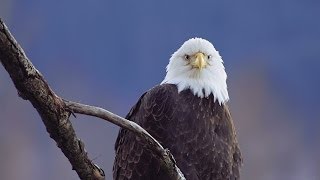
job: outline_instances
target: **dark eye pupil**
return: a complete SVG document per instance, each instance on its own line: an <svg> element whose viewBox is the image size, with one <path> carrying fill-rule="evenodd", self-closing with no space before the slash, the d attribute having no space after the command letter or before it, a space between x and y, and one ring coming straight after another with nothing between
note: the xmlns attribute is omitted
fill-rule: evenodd
<svg viewBox="0 0 320 180"><path fill-rule="evenodd" d="M211 55L208 55L208 59L212 58L211 57Z"/></svg>
<svg viewBox="0 0 320 180"><path fill-rule="evenodd" d="M189 55L185 55L185 59L189 60L188 59L190 58Z"/></svg>

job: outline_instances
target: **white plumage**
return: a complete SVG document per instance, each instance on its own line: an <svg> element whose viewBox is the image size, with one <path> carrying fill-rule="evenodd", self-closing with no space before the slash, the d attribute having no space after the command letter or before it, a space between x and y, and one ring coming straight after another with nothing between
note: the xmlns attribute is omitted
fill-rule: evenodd
<svg viewBox="0 0 320 180"><path fill-rule="evenodd" d="M167 73L164 79L161 84L167 83L168 84L176 84L179 92L190 88L194 95L196 95L202 98L207 97L211 94L213 94L215 99L221 104L227 102L229 98L226 81L227 77L223 63L223 61L219 53L210 42L204 39L200 38L193 38L186 41L172 56L168 65L166 69ZM204 68L194 68L190 61L189 55L191 57L198 53L202 53L205 57L206 65Z"/></svg>

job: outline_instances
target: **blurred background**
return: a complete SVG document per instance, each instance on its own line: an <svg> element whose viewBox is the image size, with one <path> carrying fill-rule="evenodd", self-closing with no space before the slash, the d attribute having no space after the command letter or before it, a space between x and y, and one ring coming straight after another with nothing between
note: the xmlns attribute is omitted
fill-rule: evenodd
<svg viewBox="0 0 320 180"><path fill-rule="evenodd" d="M165 75L165 68L171 55L186 40L192 37L202 37L212 42L223 57L228 75L228 86L231 99L229 103L238 134L240 144L244 159L244 164L241 172L243 180L320 180L320 131L320 79L320 1L312 0L271 0L257 1L253 0L233 1L173 1L168 0L156 1L109 1L95 0L91 1L77 0L64 1L22 0L0 0L0 15L35 66L40 71L57 94L68 99L103 107L124 117L142 93L161 82ZM78 179L77 174L71 170L71 165L52 139L50 139L40 118L30 103L19 98L11 80L4 68L0 65L0 172L2 180L11 180L30 179L35 180ZM71 117L74 127L79 137L84 141L90 157L105 170L107 179L111 179L114 154L114 144L119 127L98 119L79 115L75 118Z"/></svg>

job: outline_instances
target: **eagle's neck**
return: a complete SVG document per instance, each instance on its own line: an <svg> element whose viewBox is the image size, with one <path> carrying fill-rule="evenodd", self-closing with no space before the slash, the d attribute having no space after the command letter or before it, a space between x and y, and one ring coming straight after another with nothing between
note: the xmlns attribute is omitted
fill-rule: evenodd
<svg viewBox="0 0 320 180"><path fill-rule="evenodd" d="M173 84L177 85L178 91L179 93L184 90L189 89L193 92L193 94L201 98L207 98L211 93L214 97L214 101L218 101L221 104L227 102L229 98L226 81L227 76L225 72L224 73L218 72L220 73L215 73L215 71L210 71L210 69L205 69L201 71L193 70L179 74L174 71L168 71L166 77L160 84Z"/></svg>

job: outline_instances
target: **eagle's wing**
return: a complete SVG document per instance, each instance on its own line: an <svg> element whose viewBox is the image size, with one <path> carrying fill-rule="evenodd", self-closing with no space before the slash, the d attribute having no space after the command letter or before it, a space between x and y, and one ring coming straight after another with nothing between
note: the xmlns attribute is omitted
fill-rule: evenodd
<svg viewBox="0 0 320 180"><path fill-rule="evenodd" d="M241 152L239 146L238 142L237 142L235 126L234 126L230 111L228 106L226 104L224 107L224 112L225 116L224 119L228 119L229 120L227 123L230 129L232 129L233 135L231 136L235 137L233 139L234 143L233 141L231 148L232 156L232 160L229 162L233 163L230 165L232 166L231 180L239 180L240 178L240 169L242 165L243 161Z"/></svg>
<svg viewBox="0 0 320 180"><path fill-rule="evenodd" d="M140 180L155 179L166 179L165 175L160 167L157 157L155 157L146 149L140 144L140 140L136 135L129 131L124 129L121 129L117 138L115 145L116 156L113 168L113 178L117 180L128 179ZM137 123L141 126L148 131L155 126L150 125L149 121L154 121L154 117L149 117L153 115L158 115L164 113L168 103L170 103L169 93L165 92L168 90L165 88L159 88L155 87L142 95L136 104L135 104L126 117L126 119L133 121Z"/></svg>
<svg viewBox="0 0 320 180"><path fill-rule="evenodd" d="M121 128L115 143L115 147L116 155L113 167L113 176L114 180L131 179L140 179L142 178L137 178L141 175L141 177L146 173L145 171L150 164L148 163L147 163L140 165L140 169L136 169L136 164L140 162L140 158L143 153L145 153L144 150L136 141L135 135L128 131L129 130L123 129ZM125 118L129 120L130 120L132 116L134 116L140 107L141 101L145 94L145 92L139 99L137 103L133 106ZM144 166L145 164L145 167L141 167Z"/></svg>

